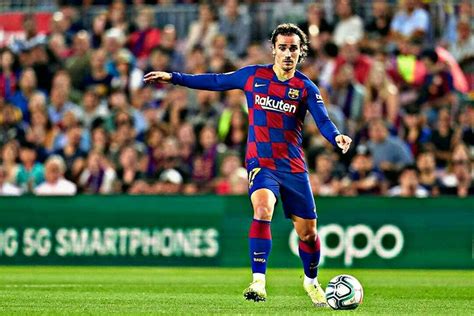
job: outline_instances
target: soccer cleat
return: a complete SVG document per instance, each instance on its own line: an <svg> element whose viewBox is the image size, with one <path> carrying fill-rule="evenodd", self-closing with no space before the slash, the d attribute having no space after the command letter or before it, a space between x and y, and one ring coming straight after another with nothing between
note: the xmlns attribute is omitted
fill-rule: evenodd
<svg viewBox="0 0 474 316"><path fill-rule="evenodd" d="M319 284L313 285L314 284L310 284L308 285L304 285L304 288L306 292L311 299L314 306L317 307L328 307L327 302L325 297L325 293L324 291Z"/></svg>
<svg viewBox="0 0 474 316"><path fill-rule="evenodd" d="M265 288L265 281L261 280L257 280L250 283L249 287L244 290L243 294L245 299L247 300L251 300L257 302L261 301L265 301L267 296Z"/></svg>

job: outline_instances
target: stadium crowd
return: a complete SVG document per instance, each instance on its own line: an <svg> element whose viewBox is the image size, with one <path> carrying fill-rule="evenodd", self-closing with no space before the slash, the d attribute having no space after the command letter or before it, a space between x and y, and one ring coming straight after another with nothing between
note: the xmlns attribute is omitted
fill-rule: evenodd
<svg viewBox="0 0 474 316"><path fill-rule="evenodd" d="M251 13L248 2L226 0L216 7L210 3L199 3L197 19L191 23L187 38L178 38L174 25L157 28L152 5L134 6L132 19L126 16L127 3L113 0L106 10L94 16L91 25L84 25L76 8L70 5L61 7L52 16L49 34L38 34L33 19L26 14L23 24L26 38L8 43L0 52L0 195L39 194L204 194L246 194L248 177L243 162L247 133L247 111L243 92L235 90L224 92L197 91L171 85L143 85L143 75L151 70L181 71L189 73L228 72L249 64L272 63L269 41L253 35L259 16ZM454 7L453 18L442 30L436 30L430 12L418 0L405 0L397 6L391 1L375 0L370 5L370 15L361 17L348 0L339 0L334 2L334 21L328 21L321 3L308 3L305 12L297 22L310 38L310 52L300 69L319 86L330 116L340 130L355 139L349 155L342 155L320 135L315 124L309 117L304 127L304 146L314 194L319 196L360 195L417 196L456 195L462 197L474 194L474 59L473 8L470 1L462 1ZM275 9L282 15L281 3L275 3Z"/></svg>

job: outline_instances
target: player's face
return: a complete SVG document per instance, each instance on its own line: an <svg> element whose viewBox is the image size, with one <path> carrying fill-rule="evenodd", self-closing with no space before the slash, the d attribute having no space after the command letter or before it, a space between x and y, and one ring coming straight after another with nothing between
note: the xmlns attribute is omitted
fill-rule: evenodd
<svg viewBox="0 0 474 316"><path fill-rule="evenodd" d="M275 60L274 61L275 65L285 71L290 71L296 68L297 63L301 52L300 47L300 39L297 34L287 35L283 35L279 34L276 39L275 45L273 49L273 52Z"/></svg>

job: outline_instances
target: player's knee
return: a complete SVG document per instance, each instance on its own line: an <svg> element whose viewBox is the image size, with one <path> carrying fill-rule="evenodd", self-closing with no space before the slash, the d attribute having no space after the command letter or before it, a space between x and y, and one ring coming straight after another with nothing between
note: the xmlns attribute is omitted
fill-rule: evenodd
<svg viewBox="0 0 474 316"><path fill-rule="evenodd" d="M264 205L258 205L254 207L254 218L261 220L266 220L270 221L272 218L273 210L271 207Z"/></svg>
<svg viewBox="0 0 474 316"><path fill-rule="evenodd" d="M302 232L299 235L300 240L307 243L312 243L316 241L317 235L316 231L314 230L306 230Z"/></svg>

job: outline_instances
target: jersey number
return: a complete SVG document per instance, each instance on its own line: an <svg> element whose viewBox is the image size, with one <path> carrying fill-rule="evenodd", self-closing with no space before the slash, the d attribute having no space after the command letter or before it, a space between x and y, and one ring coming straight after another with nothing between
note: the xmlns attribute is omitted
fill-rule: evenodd
<svg viewBox="0 0 474 316"><path fill-rule="evenodd" d="M253 185L253 181L258 172L262 169L260 168L255 168L251 170L248 176L249 186L249 190Z"/></svg>

